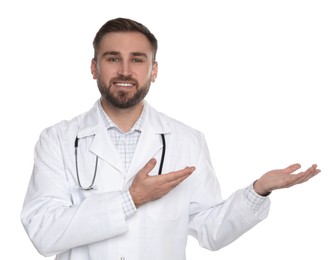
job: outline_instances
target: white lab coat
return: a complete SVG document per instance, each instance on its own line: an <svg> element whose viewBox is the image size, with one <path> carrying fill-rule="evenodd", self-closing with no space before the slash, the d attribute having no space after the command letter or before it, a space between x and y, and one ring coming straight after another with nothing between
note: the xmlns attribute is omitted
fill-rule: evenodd
<svg viewBox="0 0 336 260"><path fill-rule="evenodd" d="M156 111L148 105L144 128L127 173L119 155L115 148L99 115L97 103L90 111L69 121L64 121L43 131L36 146L34 168L24 203L21 218L28 235L39 252L46 256L57 255L56 259L63 260L181 260L185 259L185 250L188 233L197 238L200 245L211 250L216 250L230 243L267 216L270 203L268 198L257 212L250 210L243 198L242 190L235 192L228 200L222 201L219 184L214 174L205 140L201 133ZM162 148L161 133L165 134L167 145L163 173L174 171L189 166L195 166L196 170L190 177L162 198L139 207L135 215L126 220L121 206L121 192L129 188L135 175L151 158L155 157L158 163L150 174L157 174ZM88 186L92 181L96 155L99 159L95 189L88 191L78 189L75 166L74 143L76 136L80 137L78 159L80 179L83 186Z"/></svg>

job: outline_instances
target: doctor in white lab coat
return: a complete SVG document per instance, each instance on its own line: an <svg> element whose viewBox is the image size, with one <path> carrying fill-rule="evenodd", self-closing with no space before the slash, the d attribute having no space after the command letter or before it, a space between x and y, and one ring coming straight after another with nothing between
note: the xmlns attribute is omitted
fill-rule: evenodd
<svg viewBox="0 0 336 260"><path fill-rule="evenodd" d="M274 190L303 182L316 175L319 171L315 165L301 173L291 174L301 166L296 164L281 170L270 171L253 184L236 192L226 200L222 199L219 185L212 168L206 143L201 133L157 111L144 101L150 85L156 79L158 66L155 60L157 45L155 37L142 25L134 21L119 18L108 22L97 33L94 44L95 54L91 67L93 76L97 81L101 96L91 110L69 121L63 121L43 131L36 146L34 168L25 199L21 217L24 226L32 242L40 253L47 256L56 255L56 259L65 260L136 260L185 260L185 250L188 234L194 236L202 246L211 250L217 250L230 243L266 217L269 210L270 202L267 195ZM133 127L141 117L142 122L137 130L140 134L129 163L126 168L106 125L106 120L111 120L122 133L127 134L133 131ZM157 175L161 160L163 160L162 175ZM84 189L93 183L93 189ZM75 143L78 148L75 154Z"/></svg>

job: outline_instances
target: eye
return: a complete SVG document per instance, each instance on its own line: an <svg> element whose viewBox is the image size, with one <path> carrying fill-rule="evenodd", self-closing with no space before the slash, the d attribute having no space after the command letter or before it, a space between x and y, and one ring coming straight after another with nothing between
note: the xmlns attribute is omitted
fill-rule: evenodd
<svg viewBox="0 0 336 260"><path fill-rule="evenodd" d="M140 63L143 61L141 59L135 58L131 60L133 61L131 62L136 63Z"/></svg>
<svg viewBox="0 0 336 260"><path fill-rule="evenodd" d="M107 58L107 61L112 62L118 62L121 60L118 58L114 57L111 57Z"/></svg>

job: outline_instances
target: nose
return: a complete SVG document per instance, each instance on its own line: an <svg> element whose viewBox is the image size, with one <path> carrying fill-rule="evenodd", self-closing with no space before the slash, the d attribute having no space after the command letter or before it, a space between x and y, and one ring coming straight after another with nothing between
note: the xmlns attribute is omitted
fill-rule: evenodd
<svg viewBox="0 0 336 260"><path fill-rule="evenodd" d="M119 63L118 75L125 76L125 77L130 76L132 75L132 71L131 66L128 61L123 61Z"/></svg>

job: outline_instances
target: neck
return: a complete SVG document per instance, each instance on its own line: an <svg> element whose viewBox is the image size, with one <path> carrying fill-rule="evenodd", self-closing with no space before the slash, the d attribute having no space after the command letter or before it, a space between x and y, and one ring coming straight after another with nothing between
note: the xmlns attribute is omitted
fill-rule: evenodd
<svg viewBox="0 0 336 260"><path fill-rule="evenodd" d="M108 116L122 131L127 132L131 129L140 116L142 112L144 105L144 101L142 101L130 108L118 108L110 104L103 99L101 99L103 109Z"/></svg>

